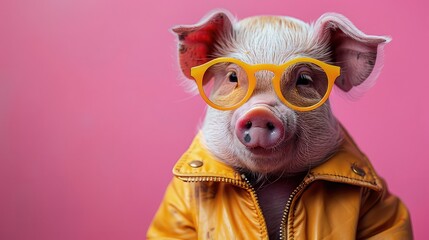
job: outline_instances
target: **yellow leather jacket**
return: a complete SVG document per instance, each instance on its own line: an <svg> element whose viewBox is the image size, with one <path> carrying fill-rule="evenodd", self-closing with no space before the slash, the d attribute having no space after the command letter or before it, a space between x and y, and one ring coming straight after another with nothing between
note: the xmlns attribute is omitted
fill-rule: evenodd
<svg viewBox="0 0 429 240"><path fill-rule="evenodd" d="M359 150L351 138L347 135L341 148L331 159L311 170L300 184L293 192L286 206L282 225L279 230L281 239L412 239L411 223L407 209L399 199L389 193L383 180L379 178L368 160ZM203 147L200 133L194 140L189 149L176 164L173 170L175 176L168 187L163 201L147 233L147 239L268 239L265 221L254 189L240 173L218 160Z"/></svg>

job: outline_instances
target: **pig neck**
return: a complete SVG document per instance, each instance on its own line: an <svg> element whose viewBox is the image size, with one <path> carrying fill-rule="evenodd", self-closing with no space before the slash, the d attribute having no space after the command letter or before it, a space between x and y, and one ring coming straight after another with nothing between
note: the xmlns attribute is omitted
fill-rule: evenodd
<svg viewBox="0 0 429 240"><path fill-rule="evenodd" d="M247 174L249 181L252 185L258 197L259 204L264 216L270 240L275 239L279 239L279 233L282 216L283 216L286 204L291 194L295 189L302 181L306 174L298 174L300 175L277 177L279 176L267 176L262 179L257 179L256 177L252 177L252 174Z"/></svg>

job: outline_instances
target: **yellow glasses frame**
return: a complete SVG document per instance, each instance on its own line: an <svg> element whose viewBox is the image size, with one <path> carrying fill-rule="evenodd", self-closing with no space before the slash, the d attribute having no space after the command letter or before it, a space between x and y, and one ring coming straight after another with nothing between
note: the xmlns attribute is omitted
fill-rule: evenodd
<svg viewBox="0 0 429 240"><path fill-rule="evenodd" d="M305 57L293 59L280 65L272 64L249 64L234 58L222 57L211 60L204 64L197 66L191 68L191 76L195 79L201 96L209 106L219 110L232 110L237 108L249 100L256 86L256 79L255 74L259 71L266 70L275 74L272 80L273 86L276 93L279 98L285 105L294 110L299 111L310 111L319 107L327 100L329 96L335 81L340 74L340 67L328 64L319 60ZM281 77L284 71L290 66L297 63L313 63L323 69L326 74L328 82L327 91L320 101L313 105L312 106L302 107L294 105L285 98L281 92ZM207 69L216 64L223 62L227 62L236 64L246 71L249 83L249 88L244 98L236 104L229 107L224 107L214 104L205 93L203 89L203 78Z"/></svg>

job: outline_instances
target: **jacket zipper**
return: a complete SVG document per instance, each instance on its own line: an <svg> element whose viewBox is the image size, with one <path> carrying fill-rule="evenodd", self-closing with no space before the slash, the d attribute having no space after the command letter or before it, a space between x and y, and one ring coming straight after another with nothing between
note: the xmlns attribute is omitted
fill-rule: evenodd
<svg viewBox="0 0 429 240"><path fill-rule="evenodd" d="M290 195L285 207L282 218L280 226L280 231L279 235L280 240L284 240L288 238L287 233L286 225L288 218L288 216L292 202L295 196L302 191L303 188L309 184L309 183L305 181L305 178L294 190ZM293 240L294 237L292 236L293 237L289 240Z"/></svg>
<svg viewBox="0 0 429 240"><path fill-rule="evenodd" d="M214 177L210 176L210 177L201 176L199 177L177 177L180 179L186 182L223 182L232 184L243 188L248 189L249 188L246 183L241 182L243 181L228 178L220 177Z"/></svg>
<svg viewBox="0 0 429 240"><path fill-rule="evenodd" d="M263 216L262 210L260 206L260 205L256 191L253 186L250 182L245 174L241 174L242 179L247 183L247 186L251 193L255 201L256 205L256 207L261 215L262 215L262 219L264 227L268 236L268 233L267 226L265 222L265 218Z"/></svg>

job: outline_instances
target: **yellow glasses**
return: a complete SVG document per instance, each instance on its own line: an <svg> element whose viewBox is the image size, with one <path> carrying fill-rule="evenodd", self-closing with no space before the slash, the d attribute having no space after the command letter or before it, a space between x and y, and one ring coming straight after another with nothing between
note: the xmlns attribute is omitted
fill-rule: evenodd
<svg viewBox="0 0 429 240"><path fill-rule="evenodd" d="M263 78L267 77L272 78L272 83L275 91L280 100L290 108L299 111L308 111L313 110L322 105L328 98L336 79L340 74L340 67L328 64L312 58L296 58L281 65L269 64L258 64L252 65L233 58L220 57L212 60L204 64L191 68L191 76L196 80L200 94L208 105L219 110L231 110L237 108L246 102L251 96L255 88L257 77Z"/></svg>

